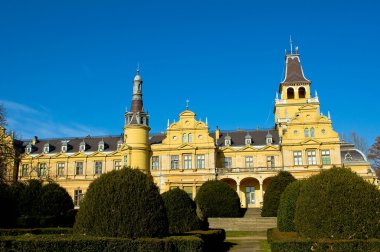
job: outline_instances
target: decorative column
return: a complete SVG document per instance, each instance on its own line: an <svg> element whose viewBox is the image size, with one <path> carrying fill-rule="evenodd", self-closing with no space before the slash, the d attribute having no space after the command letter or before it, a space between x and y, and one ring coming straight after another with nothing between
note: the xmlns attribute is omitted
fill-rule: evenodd
<svg viewBox="0 0 380 252"><path fill-rule="evenodd" d="M261 193L260 198L260 208L262 208L263 202L263 183L264 182L260 181L260 195Z"/></svg>

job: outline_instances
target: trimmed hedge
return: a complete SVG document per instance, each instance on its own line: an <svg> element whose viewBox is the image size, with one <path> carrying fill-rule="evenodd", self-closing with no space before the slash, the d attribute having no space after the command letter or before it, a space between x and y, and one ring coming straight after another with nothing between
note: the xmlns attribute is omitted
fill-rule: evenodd
<svg viewBox="0 0 380 252"><path fill-rule="evenodd" d="M0 236L13 236L29 234L37 235L44 234L42 235L51 234L71 234L72 232L72 228L39 228L25 229L21 229L17 228L15 229L0 229Z"/></svg>
<svg viewBox="0 0 380 252"><path fill-rule="evenodd" d="M74 208L73 200L68 193L64 188L55 183L50 183L43 186L41 190L41 210L40 215L47 216L59 216L64 214L70 210Z"/></svg>
<svg viewBox="0 0 380 252"><path fill-rule="evenodd" d="M222 181L214 180L205 182L200 188L196 196L195 201L197 205L197 212L199 217L203 220L205 220L210 217L241 217L240 200L237 192L233 189L226 183Z"/></svg>
<svg viewBox="0 0 380 252"><path fill-rule="evenodd" d="M282 193L278 209L277 218L277 226L280 231L285 232L292 232L296 231L295 228L295 224L294 222L296 205L299 194L301 183L301 181L294 181L286 187L285 191Z"/></svg>
<svg viewBox="0 0 380 252"><path fill-rule="evenodd" d="M262 217L277 217L277 213L281 195L285 189L288 185L296 180L289 172L285 171L280 171L276 176L271 179L265 192L263 202L263 206L261 214Z"/></svg>
<svg viewBox="0 0 380 252"><path fill-rule="evenodd" d="M196 236L200 238L204 241L204 251L220 251L222 250L224 241L226 237L226 233L224 229L209 229L211 230L202 231L204 230L199 230L191 231L184 234L187 235L191 235Z"/></svg>
<svg viewBox="0 0 380 252"><path fill-rule="evenodd" d="M113 171L102 175L91 183L83 200L77 215L74 227L74 232L80 234L87 234L95 236L116 237L128 237L132 238L145 237L164 237L168 232L168 221L163 200L158 189L151 179L139 170L124 168L117 171Z"/></svg>
<svg viewBox="0 0 380 252"><path fill-rule="evenodd" d="M162 239L154 238L141 238L137 239L121 238L96 237L81 235L52 235L22 236L11 237L13 236L0 237L0 251L36 251L40 252L61 251L73 252L78 251L82 252L103 251L149 251L153 252L160 251L172 251L185 252L192 251L199 252L204 251L204 242L200 238L192 236L184 237L167 237Z"/></svg>
<svg viewBox="0 0 380 252"><path fill-rule="evenodd" d="M196 205L194 202L185 191L177 188L169 190L161 195L164 201L167 215L169 223L169 234L178 234L186 232L192 230L196 230L201 229L202 225L201 220L197 217L196 210Z"/></svg>
<svg viewBox="0 0 380 252"><path fill-rule="evenodd" d="M11 191L9 186L5 184L1 183L0 184L0 227L11 227L14 225L16 217L16 211L14 203L12 199Z"/></svg>
<svg viewBox="0 0 380 252"><path fill-rule="evenodd" d="M315 251L325 252L326 251L333 251L340 252L355 251L378 252L380 247L380 239L375 239L361 240L355 239L351 240L345 239L336 240L326 239L318 239L314 240L305 238L298 237L297 233L293 232L280 232L276 229L268 229L267 234L267 239L270 244L272 252L277 252L290 251L294 252Z"/></svg>
<svg viewBox="0 0 380 252"><path fill-rule="evenodd" d="M332 168L311 177L303 182L301 187L296 209L295 218L296 229L300 236L314 238L345 239L359 239L380 238L380 191L373 185L369 183L347 168Z"/></svg>

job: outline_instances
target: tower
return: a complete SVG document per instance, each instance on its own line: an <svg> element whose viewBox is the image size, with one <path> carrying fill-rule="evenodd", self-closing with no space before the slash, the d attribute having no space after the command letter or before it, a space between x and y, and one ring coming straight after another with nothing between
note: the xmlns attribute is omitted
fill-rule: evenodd
<svg viewBox="0 0 380 252"><path fill-rule="evenodd" d="M275 100L275 106L274 111L276 128L280 130L280 132L285 129L290 120L296 116L300 108L306 105L316 106L319 113L319 101L318 96L312 97L310 87L312 82L306 78L304 74L300 60L300 56L298 52L298 46L294 53L292 49L290 53L286 53L285 58L285 73L283 81L280 83L278 93ZM280 98L278 98L278 94L280 94Z"/></svg>
<svg viewBox="0 0 380 252"><path fill-rule="evenodd" d="M149 172L149 157L150 153L149 136L150 127L149 126L149 115L144 111L142 95L142 85L143 81L141 77L139 69L137 69L137 72L134 78L133 83L133 93L132 97L131 110L125 112L124 140L124 144L128 147L128 159L126 163L129 167L139 169L145 172Z"/></svg>

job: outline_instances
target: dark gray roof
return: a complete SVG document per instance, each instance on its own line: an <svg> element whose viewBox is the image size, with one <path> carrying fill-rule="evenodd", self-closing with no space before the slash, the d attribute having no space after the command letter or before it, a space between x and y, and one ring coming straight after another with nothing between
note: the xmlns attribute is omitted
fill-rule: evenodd
<svg viewBox="0 0 380 252"><path fill-rule="evenodd" d="M245 137L248 133L252 138L252 144L250 145L255 146L266 145L266 136L269 130L269 132L272 136L273 142L271 143L275 144L279 144L279 135L277 130L275 129L272 129L268 130L261 130L245 131L241 130L235 131L223 131L220 133L220 137L217 142L217 146L220 147L224 146L224 141L227 134L228 132L228 136L231 137L231 146L245 146ZM209 135L215 139L215 133L212 133Z"/></svg>
<svg viewBox="0 0 380 252"><path fill-rule="evenodd" d="M342 163L348 163L363 162L367 162L365 157L358 149L357 150L353 144L345 143L341 145L341 157Z"/></svg>

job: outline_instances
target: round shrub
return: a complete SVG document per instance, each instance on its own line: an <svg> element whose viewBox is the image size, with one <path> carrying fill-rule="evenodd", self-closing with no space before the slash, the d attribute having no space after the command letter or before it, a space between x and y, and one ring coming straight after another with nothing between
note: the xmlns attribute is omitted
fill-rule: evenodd
<svg viewBox="0 0 380 252"><path fill-rule="evenodd" d="M64 188L55 183L50 183L43 186L41 190L41 215L48 216L60 216L64 214L69 210L75 208L71 197Z"/></svg>
<svg viewBox="0 0 380 252"><path fill-rule="evenodd" d="M19 205L19 212L21 215L28 216L39 216L41 211L41 198L42 182L38 180L29 180L27 184L22 192L20 197L18 207Z"/></svg>
<svg viewBox="0 0 380 252"><path fill-rule="evenodd" d="M177 188L165 192L161 195L164 201L168 219L169 223L169 234L178 234L186 232L193 230L201 229L201 222L196 213L196 206L194 202L185 191Z"/></svg>
<svg viewBox="0 0 380 252"><path fill-rule="evenodd" d="M91 183L82 202L75 221L74 230L77 233L83 233L97 236L120 237L128 237L132 238L143 237L160 237L165 236L168 232L168 221L162 197L159 193L158 189L150 178L139 170L125 168L118 171L113 171L102 175Z"/></svg>
<svg viewBox="0 0 380 252"><path fill-rule="evenodd" d="M301 184L301 181L294 181L286 187L285 191L283 192L281 196L277 214L277 226L280 231L285 232L294 232L295 230L295 224L294 222L296 205L298 197Z"/></svg>
<svg viewBox="0 0 380 252"><path fill-rule="evenodd" d="M209 217L240 217L240 200L237 194L237 192L226 183L222 181L213 180L205 182L200 188L196 196L195 200L197 207L198 214L202 220L203 220Z"/></svg>
<svg viewBox="0 0 380 252"><path fill-rule="evenodd" d="M348 239L357 239L380 238L380 191L373 185L369 183L347 168L332 168L311 177L302 184L297 202L295 218L296 229L301 236L313 238Z"/></svg>
<svg viewBox="0 0 380 252"><path fill-rule="evenodd" d="M261 214L261 216L266 217L276 217L281 195L285 189L288 185L296 180L289 172L285 171L280 171L276 176L271 179L265 192L263 202L263 206Z"/></svg>

